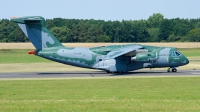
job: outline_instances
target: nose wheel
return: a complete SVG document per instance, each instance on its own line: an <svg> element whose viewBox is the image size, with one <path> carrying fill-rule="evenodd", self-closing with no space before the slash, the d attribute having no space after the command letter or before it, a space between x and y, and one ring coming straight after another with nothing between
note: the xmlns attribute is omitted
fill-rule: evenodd
<svg viewBox="0 0 200 112"><path fill-rule="evenodd" d="M173 72L177 72L177 69L175 68L169 68L168 67L167 72L171 72L169 71ZM170 69L171 69L171 70L170 71Z"/></svg>

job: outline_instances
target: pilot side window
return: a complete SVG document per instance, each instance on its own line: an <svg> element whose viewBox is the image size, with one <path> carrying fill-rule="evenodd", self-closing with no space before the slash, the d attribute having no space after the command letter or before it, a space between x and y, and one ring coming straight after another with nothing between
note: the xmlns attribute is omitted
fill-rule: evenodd
<svg viewBox="0 0 200 112"><path fill-rule="evenodd" d="M176 51L175 54L176 52L176 56L180 56L180 53Z"/></svg>
<svg viewBox="0 0 200 112"><path fill-rule="evenodd" d="M181 54L181 53L177 51L173 51L172 54L172 56L180 56Z"/></svg>
<svg viewBox="0 0 200 112"><path fill-rule="evenodd" d="M175 52L172 52L172 56L176 56Z"/></svg>

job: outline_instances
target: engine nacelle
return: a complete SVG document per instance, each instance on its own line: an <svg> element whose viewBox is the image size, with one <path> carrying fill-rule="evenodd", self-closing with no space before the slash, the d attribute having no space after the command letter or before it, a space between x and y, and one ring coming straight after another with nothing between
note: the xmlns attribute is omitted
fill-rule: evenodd
<svg viewBox="0 0 200 112"><path fill-rule="evenodd" d="M131 61L137 62L141 62L146 63L153 62L157 60L157 53L153 52L148 52L144 53L139 53L135 56L131 58Z"/></svg>

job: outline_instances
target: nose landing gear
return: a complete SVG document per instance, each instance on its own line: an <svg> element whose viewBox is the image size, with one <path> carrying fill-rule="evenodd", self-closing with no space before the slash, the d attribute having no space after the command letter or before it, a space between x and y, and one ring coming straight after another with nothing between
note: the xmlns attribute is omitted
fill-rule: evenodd
<svg viewBox="0 0 200 112"><path fill-rule="evenodd" d="M168 72L170 72L170 69L171 69L171 73L172 72L177 72L177 69L176 68L168 68L167 71Z"/></svg>

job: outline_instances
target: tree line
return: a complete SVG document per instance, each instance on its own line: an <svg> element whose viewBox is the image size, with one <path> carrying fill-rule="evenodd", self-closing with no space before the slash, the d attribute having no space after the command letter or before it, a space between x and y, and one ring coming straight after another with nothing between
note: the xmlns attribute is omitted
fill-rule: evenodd
<svg viewBox="0 0 200 112"><path fill-rule="evenodd" d="M133 20L111 21L97 20L91 19L87 20L79 19L64 19L62 18L46 19L46 27L57 37L59 41L64 42L200 42L200 18L194 19L182 19L178 18L170 19L166 19L161 13L157 13L152 15L146 20ZM0 19L0 42L25 42L29 41L17 25L18 24L14 23L7 19Z"/></svg>

